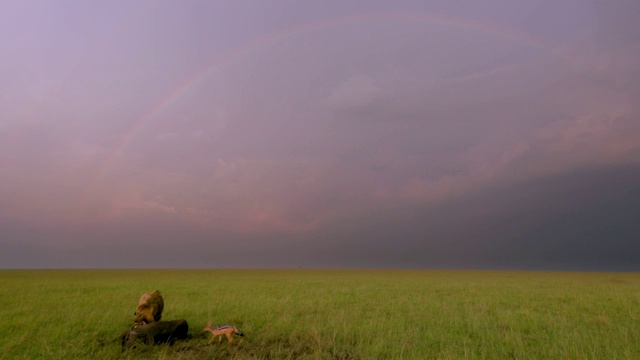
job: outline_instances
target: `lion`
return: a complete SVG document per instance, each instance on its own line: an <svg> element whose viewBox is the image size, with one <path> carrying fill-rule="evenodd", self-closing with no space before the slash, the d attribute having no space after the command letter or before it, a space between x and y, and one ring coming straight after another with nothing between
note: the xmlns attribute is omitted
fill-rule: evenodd
<svg viewBox="0 0 640 360"><path fill-rule="evenodd" d="M156 321L156 322L161 320L163 310L164 306L164 302L159 290L154 291L149 293L144 294L140 299L139 303L134 314L134 322L148 324Z"/></svg>
<svg viewBox="0 0 640 360"><path fill-rule="evenodd" d="M123 334L121 339L123 350L134 348L139 340L148 345L166 343L172 344L176 340L189 338L188 331L188 325L187 321L183 319L167 321L159 321L146 324L138 323L133 325L128 331Z"/></svg>

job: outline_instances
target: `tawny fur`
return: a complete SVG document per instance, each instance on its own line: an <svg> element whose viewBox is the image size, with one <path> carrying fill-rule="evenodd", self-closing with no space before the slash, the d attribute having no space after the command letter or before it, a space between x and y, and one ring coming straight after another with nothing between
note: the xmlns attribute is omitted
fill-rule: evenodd
<svg viewBox="0 0 640 360"><path fill-rule="evenodd" d="M217 336L219 344L224 334L227 338L229 344L233 342L233 334L240 336L245 336L240 330L235 327L230 325L226 325L217 327L215 326L209 321L207 325L203 331L208 331L212 333L212 336L209 342L210 345Z"/></svg>
<svg viewBox="0 0 640 360"><path fill-rule="evenodd" d="M164 302L159 290L154 291L149 293L144 294L140 299L139 303L134 314L134 323L144 323L146 324L161 320L163 310L164 306Z"/></svg>

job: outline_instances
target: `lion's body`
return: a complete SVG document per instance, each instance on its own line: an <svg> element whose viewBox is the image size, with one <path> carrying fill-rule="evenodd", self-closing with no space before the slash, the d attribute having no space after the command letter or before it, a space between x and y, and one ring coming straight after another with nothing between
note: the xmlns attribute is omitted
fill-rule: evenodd
<svg viewBox="0 0 640 360"><path fill-rule="evenodd" d="M223 334L228 338L228 343L232 343L233 339L232 335L235 334L239 336L245 336L240 330L233 326L229 325L220 326L216 327L209 321L207 325L203 331L208 331L212 333L212 336L209 342L210 345L217 336L218 338L218 344L221 340Z"/></svg>
<svg viewBox="0 0 640 360"><path fill-rule="evenodd" d="M163 310L164 306L164 302L159 290L154 291L143 295L142 296L136 309L134 320L135 323L143 323L147 324L156 321L156 322L161 320Z"/></svg>
<svg viewBox="0 0 640 360"><path fill-rule="evenodd" d="M147 324L136 324L122 336L122 348L129 349L133 348L138 340L140 340L147 344L173 343L175 340L188 338L188 324L186 320L180 319L181 320L165 321L160 321Z"/></svg>

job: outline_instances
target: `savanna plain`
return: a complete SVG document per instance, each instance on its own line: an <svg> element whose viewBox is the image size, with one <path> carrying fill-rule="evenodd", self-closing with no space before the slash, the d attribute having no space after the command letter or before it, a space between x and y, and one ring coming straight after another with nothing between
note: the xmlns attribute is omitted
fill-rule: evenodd
<svg viewBox="0 0 640 360"><path fill-rule="evenodd" d="M0 359L396 359L640 359L640 273L389 270L1 270L0 275ZM163 320L187 319L192 338L171 345L141 346L123 352L119 336L132 325L135 308L142 294L156 289L161 290L165 302ZM229 324L237 326L245 335L232 343L208 344L209 336L201 331L209 320L218 325Z"/></svg>

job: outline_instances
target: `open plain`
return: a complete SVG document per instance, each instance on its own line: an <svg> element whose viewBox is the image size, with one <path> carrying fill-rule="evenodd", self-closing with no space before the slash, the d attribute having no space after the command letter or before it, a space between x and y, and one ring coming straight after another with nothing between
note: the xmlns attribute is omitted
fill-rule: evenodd
<svg viewBox="0 0 640 360"><path fill-rule="evenodd" d="M1 270L0 275L0 359L70 358L237 359L640 359L640 273L394 270ZM130 351L122 352L119 336L132 325L134 311L141 293L161 289L165 302L163 320L187 319L192 338L172 345L140 346ZM207 344L209 336L201 331L210 319L216 325L231 324L237 326L246 335L231 344Z"/></svg>

